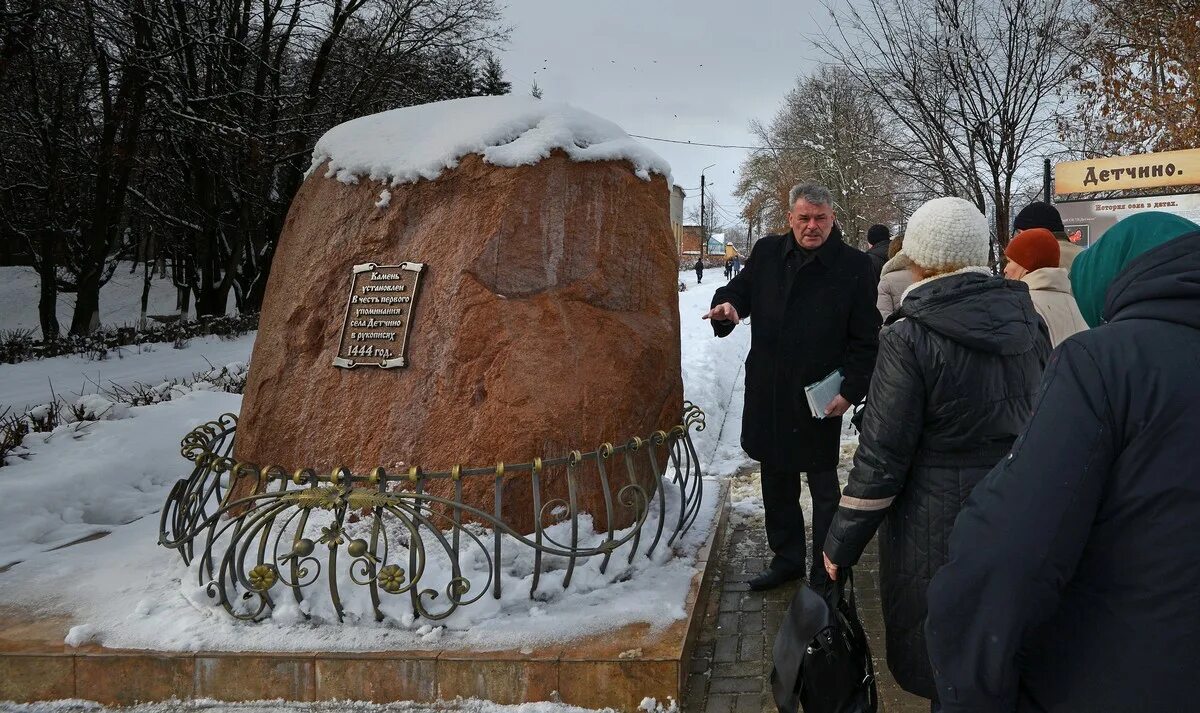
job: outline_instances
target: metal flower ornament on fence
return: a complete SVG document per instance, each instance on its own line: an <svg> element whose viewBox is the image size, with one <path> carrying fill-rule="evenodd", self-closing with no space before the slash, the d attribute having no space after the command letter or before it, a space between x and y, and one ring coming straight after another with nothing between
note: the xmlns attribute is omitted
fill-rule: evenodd
<svg viewBox="0 0 1200 713"><path fill-rule="evenodd" d="M426 472L415 466L397 474L380 467L359 474L341 466L324 475L305 467L290 473L275 465L263 468L231 459L237 419L232 413L193 429L182 441L182 454L196 464L190 476L174 484L161 515L159 543L178 551L208 597L238 619L259 621L287 603L307 618L306 599L325 599L340 622L345 618L347 587L370 600L362 607L383 622L388 598L407 596L413 615L437 621L489 594L500 600L507 547L531 557L530 597L544 596L543 576L551 571L567 590L579 562L599 557L599 573L605 573L619 550L627 565L670 549L697 518L703 493L703 479L690 432L704 430L704 414L698 407L686 402L682 422L669 430L633 438L621 445L605 443L594 450L517 463ZM533 533L518 532L506 522L504 494L516 479L524 479L531 495ZM595 533L592 514L581 511L577 496L583 487L601 490L605 531ZM463 482L479 480L492 485L495 505L489 512L463 500ZM547 474L551 468L566 480L566 497L543 498ZM258 484L252 494L235 497L234 481L249 477ZM612 528L612 522L631 522L626 528Z"/></svg>

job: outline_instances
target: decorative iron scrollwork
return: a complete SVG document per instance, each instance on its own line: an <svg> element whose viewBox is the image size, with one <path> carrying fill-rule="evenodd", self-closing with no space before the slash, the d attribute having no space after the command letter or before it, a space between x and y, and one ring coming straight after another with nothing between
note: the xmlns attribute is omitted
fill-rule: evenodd
<svg viewBox="0 0 1200 713"><path fill-rule="evenodd" d="M619 548L629 544L627 564L640 553L648 557L661 545L669 548L693 525L701 505L704 484L690 432L704 430L704 413L687 401L681 424L616 446L608 442L589 452L574 450L565 456L474 468L455 465L447 471L426 472L417 467L395 474L379 466L362 475L340 466L324 476L307 467L289 473L278 467L238 463L231 459L237 418L228 413L189 432L181 441L181 454L196 465L189 477L176 482L161 513L159 543L178 551L186 565L196 565L198 584L234 618L253 621L265 618L284 596L300 605L321 580L340 622L344 613L340 587L348 581L368 590L375 620L384 620L383 598L408 594L413 615L437 621L488 594L499 600L504 541L533 551L530 597L538 596L545 556L567 561L561 587L568 589L578 561L599 556L602 574ZM582 545L579 494L585 466L593 466L608 527L598 544ZM518 532L504 520L503 478L526 474L532 497L533 533ZM463 481L478 480L494 483L494 509L488 512L463 501ZM543 479L548 468L565 468L567 496L542 501ZM233 483L236 478L254 478L258 486L253 494L234 498ZM422 582L435 559L449 580L422 588ZM445 480L452 495L428 493L426 483ZM633 523L619 531L610 526L622 511ZM652 478L639 477L639 461ZM474 567L463 570L468 557Z"/></svg>

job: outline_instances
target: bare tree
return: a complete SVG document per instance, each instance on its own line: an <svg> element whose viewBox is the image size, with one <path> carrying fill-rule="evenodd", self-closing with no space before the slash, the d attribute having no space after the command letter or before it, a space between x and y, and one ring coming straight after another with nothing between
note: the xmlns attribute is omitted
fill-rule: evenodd
<svg viewBox="0 0 1200 713"><path fill-rule="evenodd" d="M867 0L858 6L838 11L827 5L834 20L834 31L816 42L833 60L846 67L888 112L902 131L891 147L911 179L931 191L969 198L984 212L989 203L994 207L996 238L1002 251L1008 242L1013 193L1020 171L1031 170L1042 152L1057 140L1056 120L1063 87L1075 63L1063 43L1068 27L1067 0L916 0L910 3Z"/></svg>
<svg viewBox="0 0 1200 713"><path fill-rule="evenodd" d="M13 59L28 49L33 32L40 18L42 10L41 0L0 0L0 38L0 86L2 86L9 66Z"/></svg>
<svg viewBox="0 0 1200 713"><path fill-rule="evenodd" d="M875 222L897 222L901 211L896 199L901 183L889 155L890 130L868 91L843 67L823 67L813 75L799 78L769 126L753 120L750 127L763 148L743 161L735 194L743 201L742 219L748 222L765 219L773 227L785 226L789 189L799 181L813 181L829 187L834 194L835 210L847 240L858 245L864 242L866 229Z"/></svg>
<svg viewBox="0 0 1200 713"><path fill-rule="evenodd" d="M223 314L231 291L240 309L257 309L261 302L275 245L291 201L308 169L311 147L326 129L350 118L387 109L476 93L478 66L489 61L488 47L503 37L504 30L493 27L498 15L492 0L323 0L266 0L259 5L231 0L209 0L156 7L154 24L161 29L160 53L164 58L154 76L163 111L159 148L168 159L164 183L181 202L145 194L142 208L171 223L178 233L176 244L186 263L178 272L181 294L195 294L197 315Z"/></svg>
<svg viewBox="0 0 1200 713"><path fill-rule="evenodd" d="M170 261L182 314L194 298L197 315L224 314L231 295L242 311L260 306L276 242L289 206L309 166L312 145L330 127L364 114L433 101L507 91L502 67L492 52L507 38L495 0L0 0L0 145L0 238L21 241L41 276L40 315L45 338L59 334L55 308L59 291L78 293L70 331L82 335L98 324L99 292L122 258L145 259L144 281L150 279L150 260Z"/></svg>
<svg viewBox="0 0 1200 713"><path fill-rule="evenodd" d="M0 134L14 154L0 161L0 189L7 193L14 211L5 217L9 231L27 241L41 280L39 312L43 335L51 339L60 332L55 312L58 289L77 293L70 331L74 335L90 333L99 322L99 291L115 270L115 252L121 243L127 193L134 167L147 99L145 59L151 37L144 13L144 0L84 0L80 3L48 2L39 7L33 33L10 66L9 77L0 93Z"/></svg>

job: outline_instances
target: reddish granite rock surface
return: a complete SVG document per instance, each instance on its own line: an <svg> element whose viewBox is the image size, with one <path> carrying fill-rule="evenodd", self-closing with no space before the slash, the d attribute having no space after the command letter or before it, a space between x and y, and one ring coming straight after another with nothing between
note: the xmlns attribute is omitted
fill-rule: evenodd
<svg viewBox="0 0 1200 713"><path fill-rule="evenodd" d="M429 471L566 455L570 449L590 450L606 441L618 444L680 422L682 399L675 250L668 217L668 186L660 174L642 181L625 161L573 162L558 151L535 165L501 169L471 154L438 178L393 187L387 207L374 208L382 186L366 180L347 186L314 170L294 199L272 266L238 428L235 458L261 466L312 467L323 473L341 464L360 474L379 464L393 472L416 464ZM407 346L407 368L333 367L354 264L398 264L405 261L426 263ZM504 483L505 518L521 532L532 532L534 519L528 475L514 475ZM604 502L593 471L584 476L580 502L605 527ZM465 482L465 499L485 511L493 509L494 480L486 478ZM566 496L565 474L561 470L547 472L542 500ZM621 527L631 521L631 511L618 509L612 523ZM621 466L617 486L628 481Z"/></svg>

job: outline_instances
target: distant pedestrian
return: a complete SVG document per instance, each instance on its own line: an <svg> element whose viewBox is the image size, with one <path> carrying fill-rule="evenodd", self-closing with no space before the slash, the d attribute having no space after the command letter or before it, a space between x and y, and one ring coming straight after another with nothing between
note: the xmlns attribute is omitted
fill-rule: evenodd
<svg viewBox="0 0 1200 713"><path fill-rule="evenodd" d="M695 270L697 277L697 282L698 284L702 283L703 274L704 270L704 266L702 258L698 258L693 268Z"/></svg>
<svg viewBox="0 0 1200 713"><path fill-rule="evenodd" d="M824 546L825 561L831 577L836 578L840 568L854 566L879 527L880 582L889 670L902 689L931 700L937 697L924 639L925 593L932 576L946 560L946 541L957 513L975 485L1004 457L1031 413L1041 373L1050 353L1049 339L1024 286L990 275L988 222L973 204L960 198L940 198L927 202L912 214L907 226L903 251L912 260L918 280L906 290L899 308L881 332L879 351L853 467Z"/></svg>
<svg viewBox="0 0 1200 713"><path fill-rule="evenodd" d="M866 252L871 259L875 277L878 283L884 266L888 259L891 240L891 232L888 226L880 224L875 224L868 229L866 237L870 247Z"/></svg>
<svg viewBox="0 0 1200 713"><path fill-rule="evenodd" d="M1068 337L1088 328L1072 294L1068 270L1057 266L1060 262L1059 245L1053 234L1046 229L1036 228L1023 231L1011 240L1005 252L1008 261L1003 272L1007 278L1024 282L1028 287L1035 308L1047 326L1050 334L1052 346L1056 347Z"/></svg>
<svg viewBox="0 0 1200 713"><path fill-rule="evenodd" d="M1019 212L1014 221L1014 237L1023 231L1035 228L1043 228L1050 231L1055 237L1059 244L1060 256L1059 266L1069 271L1075 258L1083 251L1082 247L1071 242L1067 235L1060 213L1053 205L1043 202L1033 202Z"/></svg>
<svg viewBox="0 0 1200 713"><path fill-rule="evenodd" d="M877 290L877 307L884 322L899 307L902 294L915 280L912 271L912 261L902 252L903 236L899 235L890 241L889 258L883 267Z"/></svg>
<svg viewBox="0 0 1200 713"><path fill-rule="evenodd" d="M750 589L766 590L807 574L816 586L828 580L821 562L821 545L837 507L839 492L837 468L843 414L866 394L875 360L880 318L874 304L875 284L868 257L842 241L828 188L801 183L790 190L789 233L766 236L757 241L741 273L716 291L707 315L717 336L726 337L740 321L753 316L751 347L745 366L745 394L740 443L749 456L760 462L768 544L775 555L768 568L749 581ZM843 377L839 394L824 406L823 418L812 417L804 387L824 379L837 369ZM802 473L807 477L813 500L812 560L809 568L804 515L800 505Z"/></svg>
<svg viewBox="0 0 1200 713"><path fill-rule="evenodd" d="M1200 516L1200 377L1200 226L1173 215L1151 212L1125 218L1075 260L1070 279L1083 315L1091 327L1060 344L1041 384L1037 410L1009 456L977 486L950 536L950 558L929 587L929 650L944 711L952 713L1196 711L1196 674L1200 636L1200 539L1195 535Z"/></svg>
<svg viewBox="0 0 1200 713"><path fill-rule="evenodd" d="M736 255L733 259L733 272L734 276L741 272L742 264L740 256Z"/></svg>
<svg viewBox="0 0 1200 713"><path fill-rule="evenodd" d="M726 280L729 281L732 276L732 259L726 259L724 267L724 275Z"/></svg>

